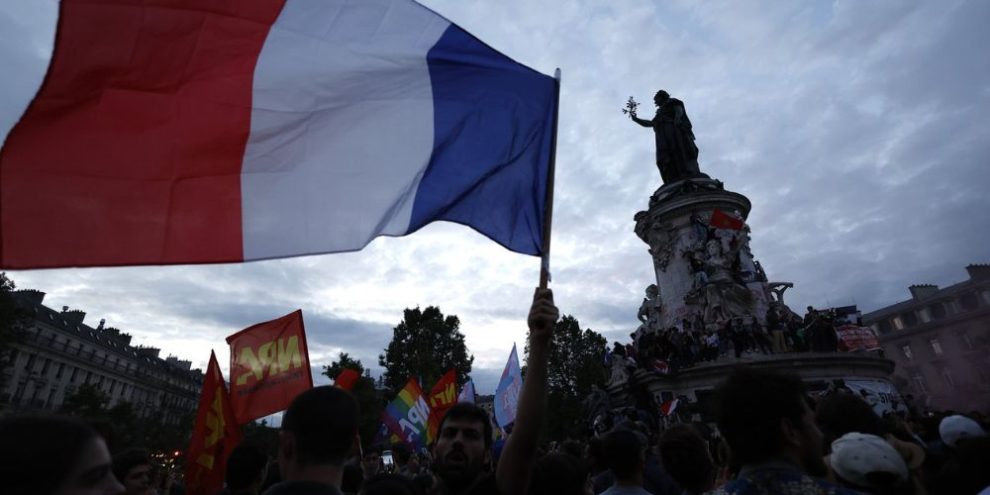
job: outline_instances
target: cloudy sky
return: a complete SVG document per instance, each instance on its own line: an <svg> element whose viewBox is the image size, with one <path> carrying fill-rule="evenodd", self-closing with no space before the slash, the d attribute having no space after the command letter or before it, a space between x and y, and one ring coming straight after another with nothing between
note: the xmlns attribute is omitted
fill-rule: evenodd
<svg viewBox="0 0 990 495"><path fill-rule="evenodd" d="M856 304L866 312L907 298L910 283L950 284L966 279L965 264L990 262L990 61L989 1L710 2L462 0L427 0L425 4L520 62L550 75L559 66L563 74L559 134L551 285L561 310L614 340L633 330L644 287L655 281L646 245L633 234L633 215L644 208L661 180L654 164L653 133L633 124L619 111L629 95L646 104L661 87L685 102L696 133L702 170L751 199L752 249L772 280L796 283L785 297L791 307ZM458 317L475 361L474 376L480 393L491 393L513 342L523 345L528 302L538 280L539 260L509 252L465 227L436 223L407 238L376 240L362 252L230 265L16 271L7 273L21 287L45 291L49 307L70 306L87 312L86 323L95 326L100 319L133 335L135 343L155 346L204 368L212 347L223 364L229 360L223 337L247 326L303 308L314 366L326 364L340 351L346 351L380 374L377 360L406 307L434 305Z"/></svg>

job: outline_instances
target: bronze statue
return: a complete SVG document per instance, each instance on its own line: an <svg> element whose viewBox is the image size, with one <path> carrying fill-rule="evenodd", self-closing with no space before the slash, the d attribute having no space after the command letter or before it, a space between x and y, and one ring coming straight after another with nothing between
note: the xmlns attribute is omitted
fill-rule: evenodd
<svg viewBox="0 0 990 495"><path fill-rule="evenodd" d="M685 178L709 178L706 174L701 173L698 164L698 153L691 124L682 101L670 97L667 92L659 90L653 99L657 107L656 116L651 120L639 119L636 114L637 103L630 98L623 113L628 113L633 121L645 127L654 128L656 142L656 161L664 184L669 184Z"/></svg>

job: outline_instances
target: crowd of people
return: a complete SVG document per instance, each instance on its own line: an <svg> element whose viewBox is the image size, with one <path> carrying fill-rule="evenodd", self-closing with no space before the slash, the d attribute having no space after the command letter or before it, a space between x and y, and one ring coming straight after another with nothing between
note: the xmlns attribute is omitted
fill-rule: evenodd
<svg viewBox="0 0 990 495"><path fill-rule="evenodd" d="M358 403L348 391L330 386L315 387L297 396L284 414L274 452L245 441L228 454L223 495L367 494L452 495L460 494L663 495L701 494L990 494L990 437L986 437L987 418L974 413L926 417L879 416L859 396L839 391L812 400L798 377L741 366L732 371L714 393L714 429L703 423L663 424L633 413L617 418L606 430L589 432L588 438L542 443L542 424L549 418L545 400L550 337L558 314L549 291L537 291L528 321L530 329L527 374L519 398L516 420L505 442L496 445L488 412L471 403L457 403L440 420L437 437L427 451L419 454L400 444L391 445L391 464L384 464L381 450L361 448ZM9 495L73 495L78 494L179 495L189 480L175 479L154 466L156 461L145 452L129 449L111 455L103 435L79 420L63 417L21 416L0 419L0 492Z"/></svg>
<svg viewBox="0 0 990 495"><path fill-rule="evenodd" d="M754 354L768 355L791 352L837 352L839 344L838 328L848 323L844 318L839 318L833 310L818 310L809 306L803 318L785 309L774 306L767 311L765 327L754 317L742 317L725 320L716 325L705 325L699 317L694 320L683 319L680 326L657 330L644 329L631 335L632 343L624 345L616 341L606 357L606 366L613 367L619 362L626 366L628 372L641 369L669 374L701 364L732 356L737 359Z"/></svg>

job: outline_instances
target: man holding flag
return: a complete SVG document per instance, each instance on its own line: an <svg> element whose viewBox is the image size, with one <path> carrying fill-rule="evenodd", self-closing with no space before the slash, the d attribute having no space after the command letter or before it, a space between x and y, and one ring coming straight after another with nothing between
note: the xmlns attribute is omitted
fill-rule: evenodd
<svg viewBox="0 0 990 495"><path fill-rule="evenodd" d="M492 429L486 412L471 403L459 403L451 407L440 423L438 437L432 447L433 469L439 479L438 495L486 494L501 494L505 495L526 493L542 424L546 413L547 371L552 335L560 313L553 302L552 291L537 288L528 318L529 334L529 350L527 374L520 393L513 432L507 440L494 477L483 469L490 460Z"/></svg>

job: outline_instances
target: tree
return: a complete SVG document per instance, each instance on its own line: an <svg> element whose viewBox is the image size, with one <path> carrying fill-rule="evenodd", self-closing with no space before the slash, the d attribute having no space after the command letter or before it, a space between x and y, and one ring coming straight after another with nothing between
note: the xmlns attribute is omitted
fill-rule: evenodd
<svg viewBox="0 0 990 495"><path fill-rule="evenodd" d="M27 311L15 302L13 292L16 287L14 282L6 276L5 272L0 272L0 371L7 367L13 347L18 341L18 332L25 323L28 316ZM4 389L6 377L5 373L0 373L0 390Z"/></svg>
<svg viewBox="0 0 990 495"><path fill-rule="evenodd" d="M436 381L451 368L457 369L457 383L464 384L470 372L474 359L473 355L469 355L464 340L464 336L459 330L459 319L453 315L445 317L438 307L430 306L423 310L417 309L404 309L404 318L393 330L393 337L384 354L379 356L379 364L385 368L384 379L385 385L393 394L397 393L403 388L410 377L419 377L421 385L427 393Z"/></svg>
<svg viewBox="0 0 990 495"><path fill-rule="evenodd" d="M352 358L345 352L341 352L336 361L324 366L323 374L333 380L346 368L358 372L361 376L355 384L351 391L358 403L361 415L359 429L360 436L365 444L370 444L378 432L381 421L381 415L384 408L383 397L376 387L374 379L364 373L365 369L360 360Z"/></svg>
<svg viewBox="0 0 990 495"><path fill-rule="evenodd" d="M110 398L96 386L88 383L82 385L71 395L65 398L59 412L89 420L105 419L107 414L107 408Z"/></svg>
<svg viewBox="0 0 990 495"><path fill-rule="evenodd" d="M547 431L548 438L560 440L584 436L587 426L582 404L594 385L604 388L607 380L607 372L602 361L607 347L607 341L603 336L590 329L582 330L577 319L569 315L564 315L557 323L552 340L548 366L548 407L553 413L554 420L549 423Z"/></svg>

